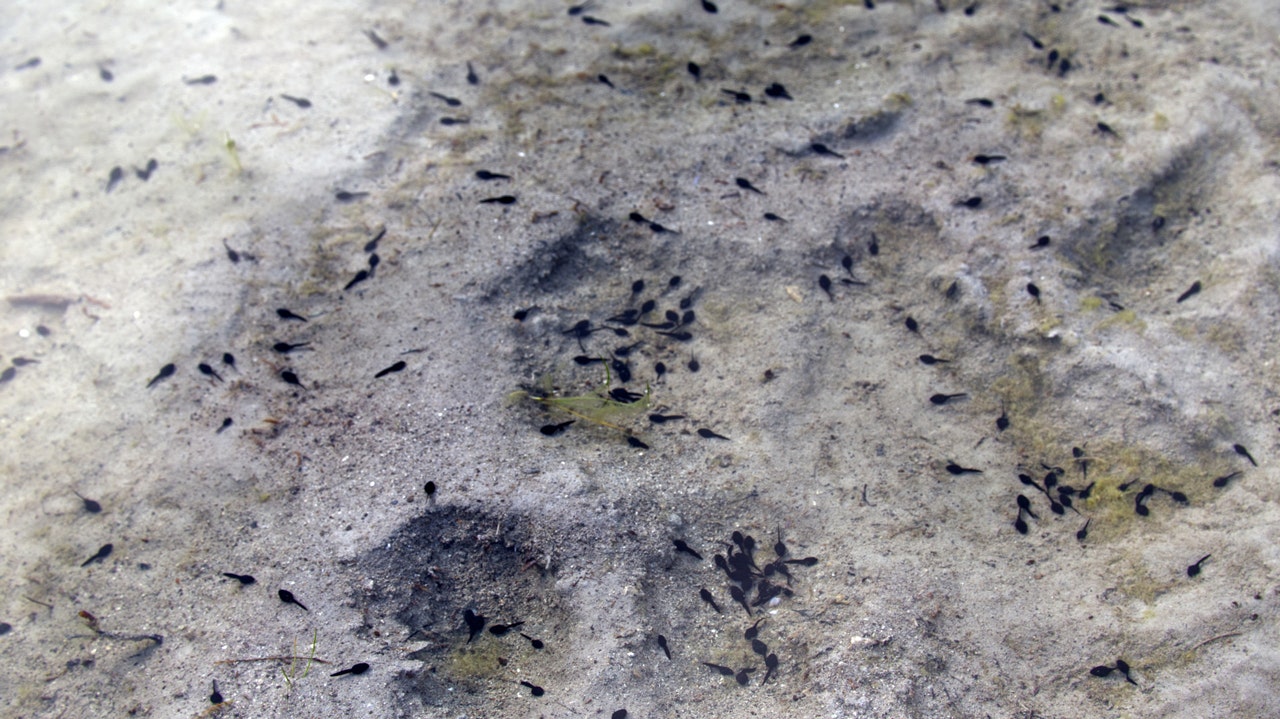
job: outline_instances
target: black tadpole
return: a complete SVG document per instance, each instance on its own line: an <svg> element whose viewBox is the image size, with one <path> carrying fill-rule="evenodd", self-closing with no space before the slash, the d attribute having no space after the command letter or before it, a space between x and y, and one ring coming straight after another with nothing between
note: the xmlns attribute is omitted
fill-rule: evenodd
<svg viewBox="0 0 1280 719"><path fill-rule="evenodd" d="M1015 529L1021 534L1026 535L1030 529L1023 519L1020 512L1014 523Z"/></svg>
<svg viewBox="0 0 1280 719"><path fill-rule="evenodd" d="M700 561L704 558L697 552L688 546L688 545L684 540L678 539L672 539L675 550L689 555Z"/></svg>
<svg viewBox="0 0 1280 719"><path fill-rule="evenodd" d="M277 342L272 347L275 352L283 354L287 354L293 350L306 347L310 345L310 342L296 343Z"/></svg>
<svg viewBox="0 0 1280 719"><path fill-rule="evenodd" d="M710 668L723 676L734 676L735 672L731 668L707 662L701 662L706 666Z"/></svg>
<svg viewBox="0 0 1280 719"><path fill-rule="evenodd" d="M794 99L788 92L784 86L779 83L774 82L765 89L766 96L777 99L794 100Z"/></svg>
<svg viewBox="0 0 1280 719"><path fill-rule="evenodd" d="M84 497L74 490L71 491L82 501L85 511L94 514L102 512L102 507L100 503L94 500Z"/></svg>
<svg viewBox="0 0 1280 719"><path fill-rule="evenodd" d="M734 179L736 184L739 188L763 195L767 194L755 187L747 178L738 177Z"/></svg>
<svg viewBox="0 0 1280 719"><path fill-rule="evenodd" d="M474 640L484 629L487 622L487 618L474 612L470 608L463 611L463 617L469 631L468 643Z"/></svg>
<svg viewBox="0 0 1280 719"><path fill-rule="evenodd" d="M1255 468L1258 464L1245 447L1240 444L1234 444L1233 449L1237 454L1247 459Z"/></svg>
<svg viewBox="0 0 1280 719"><path fill-rule="evenodd" d="M948 394L938 393L931 396L928 400L935 405L944 405L954 399L958 399L966 397L967 393L960 393Z"/></svg>
<svg viewBox="0 0 1280 719"><path fill-rule="evenodd" d="M283 589L279 589L277 594L280 600L284 603L297 605L305 611L309 611L309 609L299 601L295 597L290 591Z"/></svg>
<svg viewBox="0 0 1280 719"><path fill-rule="evenodd" d="M402 371L406 368L407 364L403 361L399 361L382 370L381 370L375 374L375 379L381 378L390 374Z"/></svg>
<svg viewBox="0 0 1280 719"><path fill-rule="evenodd" d="M109 193L124 179L124 172L122 167L116 166L110 171L108 181L106 187L106 192Z"/></svg>
<svg viewBox="0 0 1280 719"><path fill-rule="evenodd" d="M113 552L113 545L109 543L102 546L95 554L84 561L80 566L83 567L95 562L99 562L104 560Z"/></svg>
<svg viewBox="0 0 1280 719"><path fill-rule="evenodd" d="M330 677L335 677L345 675L361 675L368 671L370 665L361 661L349 668L340 670L331 674Z"/></svg>
<svg viewBox="0 0 1280 719"><path fill-rule="evenodd" d="M1237 471L1214 479L1212 483L1215 488L1221 488L1226 487L1231 480L1241 475L1242 471Z"/></svg>
<svg viewBox="0 0 1280 719"><path fill-rule="evenodd" d="M667 639L663 635L659 634L656 637L656 643L663 651L668 660L671 660L672 658Z"/></svg>
<svg viewBox="0 0 1280 719"><path fill-rule="evenodd" d="M1040 519L1030 508L1030 501L1023 495L1019 494L1016 499L1016 503L1019 509L1020 513L1024 512L1034 519Z"/></svg>
<svg viewBox="0 0 1280 719"><path fill-rule="evenodd" d="M225 572L222 575L229 578L237 580L242 586L247 586L256 583L256 579L250 575L243 575Z"/></svg>
<svg viewBox="0 0 1280 719"><path fill-rule="evenodd" d="M343 287L344 291L349 290L358 284L370 278L370 273L366 270L362 269L356 273L352 279Z"/></svg>
<svg viewBox="0 0 1280 719"><path fill-rule="evenodd" d="M457 107L462 105L462 103L459 99L447 96L437 92L429 91L428 95L442 101L447 105L451 107Z"/></svg>
<svg viewBox="0 0 1280 719"><path fill-rule="evenodd" d="M499 637L504 636L510 632L519 628L525 623L523 620L508 624L496 624L490 625L489 630L490 634Z"/></svg>
<svg viewBox="0 0 1280 719"><path fill-rule="evenodd" d="M539 697L545 695L545 690L541 687L524 680L521 680L520 684L530 689L531 695L535 697Z"/></svg>
<svg viewBox="0 0 1280 719"><path fill-rule="evenodd" d="M176 371L176 364L170 363L163 366L155 376L148 382L147 387L149 388L162 381L174 375Z"/></svg>
<svg viewBox="0 0 1280 719"><path fill-rule="evenodd" d="M779 661L776 654L770 653L765 659L765 663L767 670L765 675L761 682L761 685L765 684L776 670L779 664Z"/></svg>
<svg viewBox="0 0 1280 719"><path fill-rule="evenodd" d="M1141 516L1148 516L1150 512L1149 508L1144 504L1149 496L1141 493L1135 498L1135 503L1134 507L1135 513Z"/></svg>
<svg viewBox="0 0 1280 719"><path fill-rule="evenodd" d="M142 181L148 181L151 175L158 167L158 161L151 157L144 168L134 168L135 176Z"/></svg>
<svg viewBox="0 0 1280 719"><path fill-rule="evenodd" d="M824 144L815 142L810 144L810 149L816 154L840 159L844 159L843 155L834 151Z"/></svg>
<svg viewBox="0 0 1280 719"><path fill-rule="evenodd" d="M286 308L279 308L275 311L278 317L284 320L292 320L305 322L309 321L305 317L301 316Z"/></svg>

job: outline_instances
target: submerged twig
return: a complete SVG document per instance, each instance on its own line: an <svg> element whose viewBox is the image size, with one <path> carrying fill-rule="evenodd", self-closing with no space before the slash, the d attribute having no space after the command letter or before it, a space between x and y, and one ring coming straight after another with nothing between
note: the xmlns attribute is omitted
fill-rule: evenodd
<svg viewBox="0 0 1280 719"><path fill-rule="evenodd" d="M1228 632L1203 640L1190 649L1193 652L1208 644L1222 639L1234 637L1243 635L1241 632Z"/></svg>
<svg viewBox="0 0 1280 719"><path fill-rule="evenodd" d="M272 661L286 661L309 660L316 663L323 664L331 664L332 662L315 657L311 657L294 655L280 655L276 656L221 660L214 662L217 665Z"/></svg>

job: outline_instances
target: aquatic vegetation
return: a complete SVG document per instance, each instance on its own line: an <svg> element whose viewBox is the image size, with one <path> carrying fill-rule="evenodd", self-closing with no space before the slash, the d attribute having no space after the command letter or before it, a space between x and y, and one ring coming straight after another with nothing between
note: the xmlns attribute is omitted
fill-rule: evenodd
<svg viewBox="0 0 1280 719"><path fill-rule="evenodd" d="M243 172L243 167L239 155L236 141L232 138L229 132L225 132L224 146L228 154L230 161L235 173L239 174Z"/></svg>
<svg viewBox="0 0 1280 719"><path fill-rule="evenodd" d="M301 676L298 675L298 660L303 658L297 654L297 643L295 639L294 650L290 656L290 665L289 670L281 669L288 690L291 691L298 680L306 678L309 674L312 665L316 659L316 650L318 638L318 631L313 629L313 640L311 644L309 656L306 659Z"/></svg>
<svg viewBox="0 0 1280 719"><path fill-rule="evenodd" d="M609 428L627 435L633 433L621 423L642 414L652 406L651 388L647 385L643 394L638 395L623 388L612 388L608 363L604 363L605 369L605 380L596 390L580 395L560 395L550 375L544 376L540 382L540 388L535 390L519 390L508 395L508 404L529 400L537 403L548 409L588 423Z"/></svg>

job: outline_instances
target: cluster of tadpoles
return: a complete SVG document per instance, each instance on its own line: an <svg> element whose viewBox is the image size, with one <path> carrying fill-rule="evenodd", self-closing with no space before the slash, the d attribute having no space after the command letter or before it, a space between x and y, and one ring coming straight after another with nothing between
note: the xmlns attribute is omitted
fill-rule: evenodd
<svg viewBox="0 0 1280 719"><path fill-rule="evenodd" d="M764 619L760 618L744 632L744 637L751 645L752 651L764 659L766 672L760 683L762 687L771 677L779 665L779 660L776 653L771 652L767 644L758 638L759 626ZM742 668L736 671L729 667L708 662L702 663L723 676L733 676L739 685L746 686L750 680L750 675L756 671L757 667L750 667Z"/></svg>
<svg viewBox="0 0 1280 719"><path fill-rule="evenodd" d="M1063 469L1042 464L1041 466L1049 470L1040 484L1027 474L1019 474L1018 477L1022 484L1033 487L1043 493L1050 502L1050 509L1054 514L1064 515L1067 508L1079 514L1072 502L1077 499L1082 501L1088 499L1095 484L1091 482L1082 489L1060 483L1061 476L1065 473ZM1030 529L1023 518L1024 514L1038 520L1040 518L1031 510L1030 501L1024 495L1018 494L1017 499L1018 513L1014 523L1015 529L1021 534L1027 534ZM1077 538L1083 540L1087 531L1088 521L1085 526L1077 533Z"/></svg>
<svg viewBox="0 0 1280 719"><path fill-rule="evenodd" d="M729 595L745 610L749 617L754 616L753 607L776 603L782 597L794 594L789 586L792 578L788 566L814 566L819 560L815 557L788 559L788 550L779 533L778 539L773 546L775 560L760 567L755 560L756 539L735 530L732 534L727 554L717 554L714 558L715 565L725 573L730 581ZM760 623L764 619L759 619L744 632L744 638L751 643L752 651L763 658L766 669L761 685L769 680L779 665L778 658L758 636ZM703 661L704 665L725 676L732 676L741 685L746 686L757 667L748 667L735 670L729 667ZM720 609L709 590L702 588L699 596L719 613ZM699 558L682 540L674 540L677 550ZM757 592L754 601L748 601L748 596L753 589ZM778 576L784 578L785 585L770 580Z"/></svg>
<svg viewBox="0 0 1280 719"><path fill-rule="evenodd" d="M752 607L759 607L771 602L782 595L791 596L792 592L788 585L792 578L787 565L812 566L819 561L814 556L801 559L786 559L788 551L780 536L774 546L775 560L761 568L754 561L755 539L736 530L731 537L732 541L727 556L718 554L714 558L715 565L725 572L731 583L729 589L731 597L744 608L748 616L753 616ZM786 584L777 584L769 580L776 576L784 577ZM758 593L753 602L747 602L747 596L754 589Z"/></svg>
<svg viewBox="0 0 1280 719"><path fill-rule="evenodd" d="M496 637L502 637L524 625L524 621L519 621L508 624L496 624L488 625L488 618L467 608L463 613L463 619L467 626L469 634L467 643L471 642L484 631L487 625L490 634ZM544 648L543 642L522 632L516 632L529 641L535 650L540 650Z"/></svg>
<svg viewBox="0 0 1280 719"><path fill-rule="evenodd" d="M1117 671L1121 673L1129 683L1137 685L1130 675L1130 666L1122 659L1117 659L1114 668L1113 666L1101 665L1093 667L1090 672L1094 677L1104 678Z"/></svg>
<svg viewBox="0 0 1280 719"><path fill-rule="evenodd" d="M1146 483L1135 498L1134 511L1140 516L1149 516L1150 511L1145 503L1157 492L1162 492L1168 495L1174 502L1186 506L1189 502L1188 496L1179 491L1173 491L1159 487L1151 483ZM1136 480L1119 486L1121 491L1125 491L1136 482Z"/></svg>
<svg viewBox="0 0 1280 719"><path fill-rule="evenodd" d="M845 254L841 261L841 265L849 277L845 278L840 278L839 282L847 286L864 286L868 283L854 279L852 270L854 262L852 256ZM825 292L833 303L835 299L832 289L833 283L830 277L825 274L821 274L818 279L820 289ZM870 253L874 255L878 254L878 244L873 236Z"/></svg>
<svg viewBox="0 0 1280 719"><path fill-rule="evenodd" d="M1038 483L1027 474L1018 474L1020 481L1025 485L1034 487L1045 495L1050 500L1050 510L1062 516L1067 508L1080 513L1072 506L1073 498L1083 500L1088 498L1095 484L1091 482L1082 489L1058 483L1065 471L1061 468L1042 464L1040 465L1049 471L1042 484ZM1184 492L1165 488L1148 482L1144 484L1134 499L1134 510L1137 515L1145 517L1150 515L1149 501L1159 493L1166 495L1177 505L1189 506L1189 497ZM1019 494L1017 500L1018 511L1014 524L1017 531L1022 534L1027 534L1029 528L1023 516L1040 519L1031 509L1029 499ZM1086 480L1089 460L1080 447L1072 447L1072 455ZM1214 479L1212 485L1220 490L1244 473L1237 471ZM1239 444L1233 444L1232 449L1256 467L1257 463L1245 447ZM1125 492L1142 481L1137 479L1118 485L1120 491ZM1087 534L1089 522L1077 532L1077 539L1083 541ZM1198 563L1188 569L1189 576L1194 576L1199 572ZM948 465L947 470L954 474L960 473L965 469Z"/></svg>
<svg viewBox="0 0 1280 719"><path fill-rule="evenodd" d="M647 299L637 307L629 307L604 320L603 324L595 325L588 319L581 320L561 333L576 340L581 350L587 352L585 341L598 332L610 333L621 338L631 338L635 326L648 328L658 335L683 343L694 339L690 327L698 320L693 305L701 294L701 288L695 288L678 301L678 309L664 309L659 317L658 299ZM646 340L641 339L611 350L605 355L579 354L572 359L579 366L603 364L607 373L606 387L615 376L620 384L626 384L634 378L630 361ZM624 387L609 387L606 399L618 405L636 404L649 398L649 391L642 393L629 390ZM540 432L547 436L557 436L578 420L541 425ZM662 297L683 287L683 278L677 275L670 277L658 297ZM632 282L628 303L633 305L647 288L644 279ZM655 414L648 415L654 425L685 418L681 415ZM649 445L625 429L627 444L638 449L648 449ZM705 427L696 432L705 439L729 439ZM661 378L669 371L665 362L659 361L652 366L656 377ZM517 310L512 318L523 322L537 306ZM695 373L701 370L701 363L692 355L687 364L689 371ZM637 213L632 213L632 221L650 222ZM651 222L658 232L676 232ZM589 417L578 416L589 421L605 424Z"/></svg>
<svg viewBox="0 0 1280 719"><path fill-rule="evenodd" d="M489 624L488 618L470 609L466 609L463 613L463 618L469 633L467 643L470 643L483 633L487 625L489 633L496 637L502 637L514 631L530 642L534 650L541 650L545 647L544 642L517 630L526 622L518 621L507 624ZM532 696L537 697L543 696L546 692L544 688L525 680L521 680L519 684L529 689Z"/></svg>
<svg viewBox="0 0 1280 719"><path fill-rule="evenodd" d="M604 324L594 327L588 319L581 320L562 333L577 339L580 349L586 352L583 341L596 332L610 332L619 338L630 338L631 332L626 328L638 325L654 330L658 334L684 343L694 339L688 328L697 318L692 306L702 290L696 289L679 301L679 310L665 310L659 322L644 321L657 310L657 300L649 299L643 302L639 308L631 307L606 319ZM587 365L606 362L622 383L630 382L632 374L627 359L643 342L639 341L632 344L614 349L609 358L584 354L573 357L577 365ZM636 280L631 287L631 300L635 300L646 288L645 280ZM668 281L665 292L670 292L679 288L683 282L681 276L673 276ZM533 308L529 308L515 313L515 319L522 321ZM659 377L666 372L665 365L660 363L654 368Z"/></svg>

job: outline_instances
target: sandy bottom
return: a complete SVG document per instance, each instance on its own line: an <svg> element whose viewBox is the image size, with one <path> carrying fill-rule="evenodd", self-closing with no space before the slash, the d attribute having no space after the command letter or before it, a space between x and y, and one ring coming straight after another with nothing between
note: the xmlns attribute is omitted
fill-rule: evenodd
<svg viewBox="0 0 1280 719"><path fill-rule="evenodd" d="M14 717L1236 717L1280 715L1280 488L1276 478L1280 285L1276 12L1271 2L1058 2L702 3L603 1L575 13L562 3L185 4L117 3L16 7L0 30L0 348L2 705Z"/></svg>

